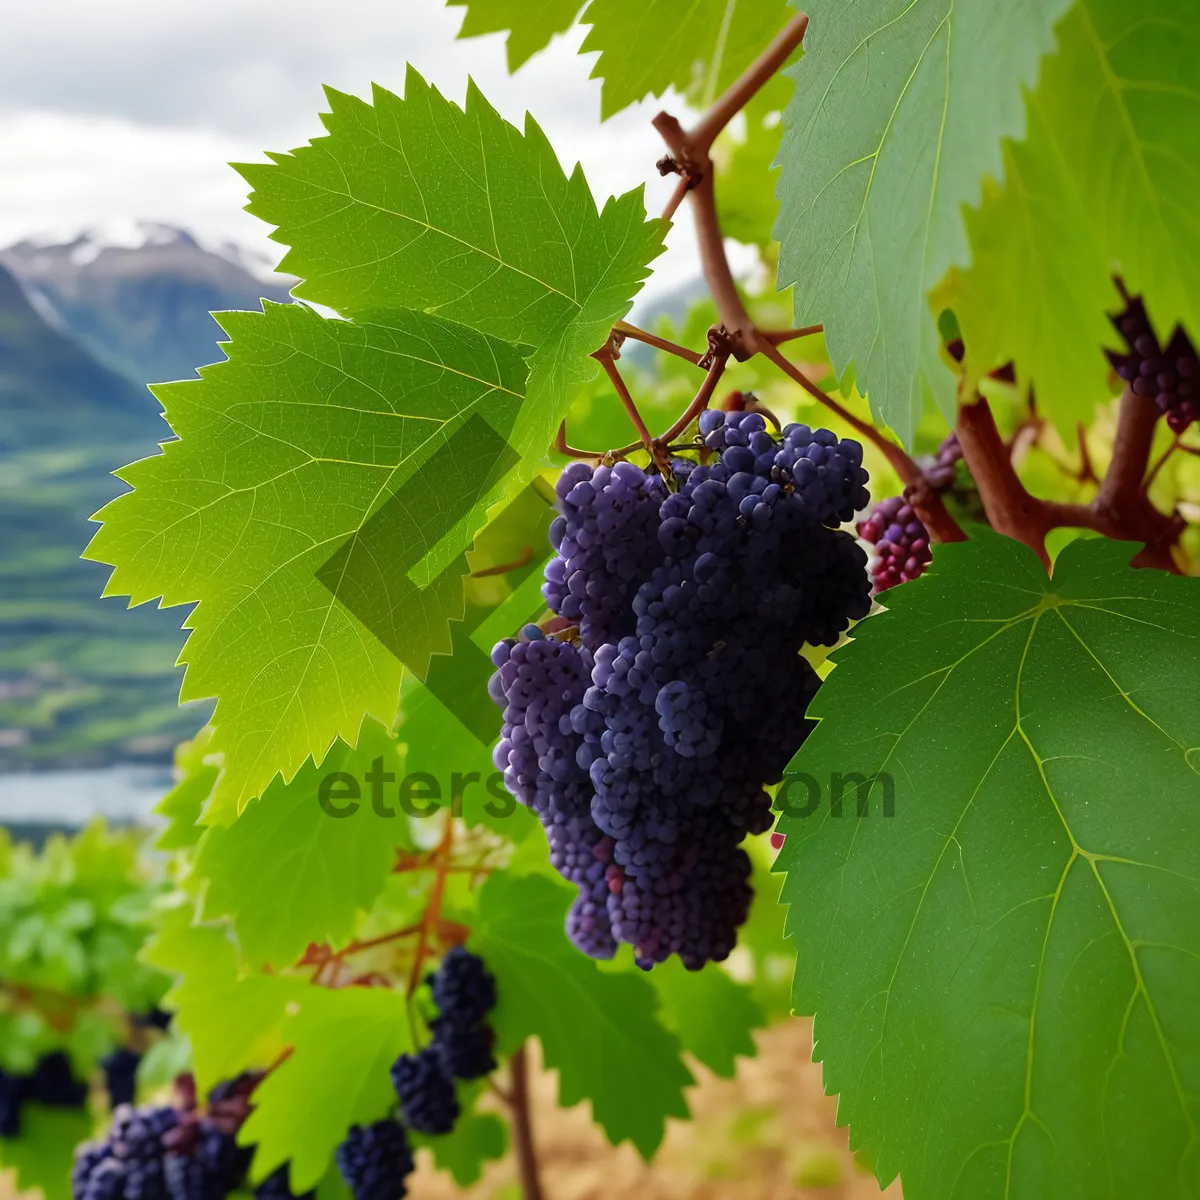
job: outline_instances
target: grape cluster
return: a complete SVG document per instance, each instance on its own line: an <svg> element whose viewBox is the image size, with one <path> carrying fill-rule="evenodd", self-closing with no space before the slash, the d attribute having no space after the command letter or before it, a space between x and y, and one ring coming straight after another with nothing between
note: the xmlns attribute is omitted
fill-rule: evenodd
<svg viewBox="0 0 1200 1200"><path fill-rule="evenodd" d="M449 1134L461 1113L453 1080L471 1080L488 1075L497 1067L492 1053L493 1033L486 1020L496 1001L495 981L480 958L458 945L446 954L438 970L427 977L440 1015L430 1023L434 1041L416 1055L402 1054L391 1067L391 1077L405 1121L412 1129L429 1134Z"/></svg>
<svg viewBox="0 0 1200 1200"><path fill-rule="evenodd" d="M1139 396L1152 397L1173 433L1182 434L1200 415L1200 357L1183 327L1177 327L1165 347L1160 344L1139 296L1130 299L1125 309L1111 318L1116 329L1126 343L1126 351L1108 351L1107 355L1118 376Z"/></svg>
<svg viewBox="0 0 1200 1200"><path fill-rule="evenodd" d="M770 827L770 799L763 785L775 782L811 727L805 713L819 680L800 652L802 644L829 645L870 609L866 556L853 537L835 528L869 503L861 445L796 423L773 436L759 413L707 411L699 421L705 463L674 460L670 483L625 461L611 467L572 463L556 485L562 513L550 528L556 555L546 567L544 593L552 612L576 624L547 638L537 625L495 646L490 694L504 710L504 727L493 757L511 792L534 811L546 828L552 863L580 891L568 917L567 934L592 957L610 957L620 942L632 944L638 964L647 968L675 953L693 970L730 954L752 898L743 837Z"/></svg>
<svg viewBox="0 0 1200 1200"><path fill-rule="evenodd" d="M115 1109L118 1105L134 1103L136 1094L136 1073L142 1057L128 1048L120 1047L101 1060L100 1065L104 1071L106 1088L110 1106Z"/></svg>
<svg viewBox="0 0 1200 1200"><path fill-rule="evenodd" d="M70 1060L63 1051L53 1051L42 1056L37 1062L31 1074L19 1074L0 1070L0 1137L13 1138L20 1136L23 1106L28 1102L35 1102L48 1107L78 1109L82 1108L86 1101L89 1086L75 1077Z"/></svg>
<svg viewBox="0 0 1200 1200"><path fill-rule="evenodd" d="M876 591L881 591L921 576L932 559L929 533L910 505L901 497L890 497L877 503L868 517L856 525L859 536L874 547L870 568Z"/></svg>
<svg viewBox="0 0 1200 1200"><path fill-rule="evenodd" d="M249 1071L214 1088L203 1111L197 1109L193 1089L184 1086L178 1105L133 1106L127 1102L116 1106L106 1138L83 1143L76 1149L71 1178L73 1200L220 1200L242 1185L253 1150L237 1145L236 1134L249 1111L249 1097L262 1074ZM276 1200L277 1190L259 1200Z"/></svg>
<svg viewBox="0 0 1200 1200"><path fill-rule="evenodd" d="M336 1163L355 1200L401 1200L407 1193L406 1178L414 1170L414 1162L406 1131L397 1121L388 1118L367 1126L354 1125L335 1153Z"/></svg>

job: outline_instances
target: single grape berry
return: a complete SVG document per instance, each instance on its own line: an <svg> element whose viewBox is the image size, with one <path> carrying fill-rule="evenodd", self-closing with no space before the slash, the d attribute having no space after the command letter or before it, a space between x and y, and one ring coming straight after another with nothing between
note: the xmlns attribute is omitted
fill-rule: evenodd
<svg viewBox="0 0 1200 1200"><path fill-rule="evenodd" d="M407 1194L406 1179L415 1167L404 1127L394 1120L386 1119L367 1126L353 1125L336 1152L335 1159L341 1175L356 1200L399 1200Z"/></svg>
<svg viewBox="0 0 1200 1200"><path fill-rule="evenodd" d="M861 538L874 546L874 555L870 563L870 570L878 592L919 577L932 560L929 535L923 524L902 497L892 497L878 502L868 518L858 524L857 530Z"/></svg>
<svg viewBox="0 0 1200 1200"><path fill-rule="evenodd" d="M436 1047L430 1045L415 1055L402 1054L392 1065L391 1077L405 1120L410 1127L418 1132L432 1134L446 1134L452 1130L459 1114L460 1108L452 1080Z"/></svg>

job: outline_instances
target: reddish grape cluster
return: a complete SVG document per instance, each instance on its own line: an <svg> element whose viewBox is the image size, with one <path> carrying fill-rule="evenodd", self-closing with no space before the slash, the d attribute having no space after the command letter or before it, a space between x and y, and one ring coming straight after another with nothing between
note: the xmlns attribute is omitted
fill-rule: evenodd
<svg viewBox="0 0 1200 1200"><path fill-rule="evenodd" d="M877 592L919 577L932 559L929 533L912 508L902 497L890 497L879 502L868 517L856 525L858 536L875 547L869 566Z"/></svg>
<svg viewBox="0 0 1200 1200"><path fill-rule="evenodd" d="M1107 351L1108 357L1119 377L1130 386L1135 395L1153 398L1173 432L1180 435L1200 414L1200 357L1185 331L1177 326L1165 348L1159 343L1140 297L1130 299L1125 310L1110 318L1126 344L1126 352Z"/></svg>

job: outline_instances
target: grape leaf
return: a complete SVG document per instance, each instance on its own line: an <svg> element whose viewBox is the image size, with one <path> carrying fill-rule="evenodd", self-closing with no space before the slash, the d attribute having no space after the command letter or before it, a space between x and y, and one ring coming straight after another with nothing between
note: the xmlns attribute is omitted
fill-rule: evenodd
<svg viewBox="0 0 1200 1200"><path fill-rule="evenodd" d="M244 956L255 966L267 963L283 968L297 960L310 942L342 945L351 937L357 912L369 909L382 891L399 846L412 846L407 815L397 806L398 780L404 777L404 765L396 743L379 724L366 721L355 750L339 741L318 767L310 759L288 784L277 778L261 797L251 802L232 827L209 827L195 852L195 872L206 880L204 918L230 917ZM358 793L359 800L327 798L328 809L320 803L320 790L337 781L340 795ZM374 787L379 787L380 812L374 809ZM378 784L367 783L377 764L379 768ZM334 773L350 779L333 781Z"/></svg>
<svg viewBox="0 0 1200 1200"><path fill-rule="evenodd" d="M215 762L207 761L212 734L211 726L206 726L192 739L176 747L174 758L177 783L155 806L154 812L168 822L155 839L155 848L166 851L190 849L198 843L205 830L199 823L206 803L211 795L221 770Z"/></svg>
<svg viewBox="0 0 1200 1200"><path fill-rule="evenodd" d="M410 1142L414 1147L424 1146L429 1149L438 1168L448 1171L459 1187L470 1187L482 1177L484 1165L487 1161L502 1158L507 1152L509 1140L507 1125L492 1113L480 1113L473 1107L464 1109L450 1134L441 1136L424 1135L410 1131Z"/></svg>
<svg viewBox="0 0 1200 1200"><path fill-rule="evenodd" d="M282 1047L280 1036L287 1006L307 991L303 982L274 975L257 974L240 977L236 946L225 927L190 925L190 912L184 907L171 912L144 951L146 961L178 976L177 984L165 997L165 1005L174 1011L173 1029L190 1038L197 1084L203 1091L247 1068L269 1061Z"/></svg>
<svg viewBox="0 0 1200 1200"><path fill-rule="evenodd" d="M1179 0L1147 0L1132 7L1113 0L1080 0L1058 29L1059 51L1045 63L1037 90L1027 98L1028 132L1023 142L1006 148L1003 188L990 188L979 211L967 216L973 263L951 286L945 301L955 309L975 374L1013 359L1021 378L1036 385L1039 404L1072 435L1076 420L1090 420L1094 403L1109 394L1103 345L1120 345L1103 314L1122 307L1110 275L1118 271L1131 291L1144 294L1148 310L1164 342L1176 321L1200 334L1200 216L1194 202L1200 178L1200 9Z"/></svg>
<svg viewBox="0 0 1200 1200"><path fill-rule="evenodd" d="M592 0L581 20L592 27L580 50L601 52L592 76L602 78L601 115L604 120L647 95L657 96L674 87L695 107L707 107L749 66L793 15L781 0L691 0L683 6L676 0Z"/></svg>
<svg viewBox="0 0 1200 1200"><path fill-rule="evenodd" d="M293 306L220 318L233 339L226 362L201 370L201 379L156 389L179 441L119 474L136 489L105 508L88 556L116 566L106 593L171 604L200 601L190 620L182 698L217 696L212 747L225 762L212 803L222 821L279 773L289 779L308 757L321 758L337 736L351 743L364 713L388 724L395 714L403 663L423 676L432 654L450 649L449 621L462 613L462 552L494 503L517 490L538 466L576 387L597 369L587 356L605 341L612 322L626 313L662 244L663 222L647 221L639 192L609 202L600 214L580 170L567 179L545 137L530 119L524 136L501 119L472 86L464 113L410 70L405 101L377 88L376 107L331 91L328 136L271 163L241 167L254 189L250 210L279 226L274 238L291 245L286 268L306 277L295 292L329 305L355 321L327 321Z"/></svg>
<svg viewBox="0 0 1200 1200"><path fill-rule="evenodd" d="M736 1056L754 1057L757 1052L752 1033L766 1024L764 1013L747 986L737 982L719 965L710 963L700 972L688 972L675 957L651 970L649 978L659 996L662 1022L680 1037L684 1049L721 1077L732 1078L736 1072Z"/></svg>
<svg viewBox="0 0 1200 1200"><path fill-rule="evenodd" d="M510 73L517 71L524 63L547 46L553 36L568 31L574 23L585 0L446 0L449 7L465 7L463 22L457 37L466 38L506 31L507 65Z"/></svg>
<svg viewBox="0 0 1200 1200"><path fill-rule="evenodd" d="M833 789L835 772L891 776L894 819L886 818L887 778L856 800L847 796L840 816L823 800L811 817L783 816L786 922L797 949L795 1009L815 1016L815 1057L823 1060L826 1091L840 1093L839 1119L874 1157L881 1182L901 1173L907 1200L937 1197L1184 1197L1200 1192L1196 1131L1200 1052L1194 1002L1200 983L1200 711L1190 700L1200 688L1200 583L1127 565L1136 547L1097 539L1078 539L1063 550L1049 579L1030 550L992 533L942 548L928 576L888 593L889 611L860 625L814 704L820 724L789 768Z"/></svg>
<svg viewBox="0 0 1200 1200"><path fill-rule="evenodd" d="M612 322L626 314L662 244L665 222L646 219L641 189L609 201L599 213L580 168L567 177L539 126L528 116L523 134L503 120L472 84L463 111L409 69L403 99L377 86L373 104L330 90L327 135L269 163L238 166L253 189L248 211L279 227L272 237L290 247L280 267L303 278L293 293L357 318L376 309L417 308L449 318L510 342L534 346L527 398L509 439L515 450L542 458L575 388L598 369L587 356L606 341Z"/></svg>
<svg viewBox="0 0 1200 1200"><path fill-rule="evenodd" d="M15 1169L18 1191L23 1192L40 1189L45 1200L71 1200L70 1171L75 1146L91 1134L91 1119L86 1111L49 1107L34 1103L27 1103L22 1106L20 1137L0 1140L0 1171Z"/></svg>
<svg viewBox="0 0 1200 1200"><path fill-rule="evenodd" d="M601 52L591 77L601 79L601 117L605 120L647 95L661 95L673 87L695 107L706 107L743 72L787 22L791 13L782 0L691 0L683 6L676 0L593 0L578 19L591 27L579 53ZM449 0L449 4L467 7L460 38L508 30L508 65L511 73L548 44L552 36L570 29L580 8L579 0L536 0L531 4L514 0Z"/></svg>
<svg viewBox="0 0 1200 1200"><path fill-rule="evenodd" d="M297 1195L315 1186L327 1170L337 1146L353 1123L365 1124L381 1119L397 1105L388 1070L396 1058L414 1047L404 994L387 988L348 987L337 989L306 987L295 1015L288 1019L284 1033L293 1053L256 1088L254 1109L238 1135L242 1145L257 1145L251 1178L259 1180L290 1159L292 1192Z"/></svg>
<svg viewBox="0 0 1200 1200"><path fill-rule="evenodd" d="M687 1117L688 1111L682 1091L693 1079L681 1060L678 1040L657 1020L655 993L647 981L633 974L604 972L569 943L564 932L565 915L572 899L570 890L541 875L510 876L495 873L479 894L479 918L469 943L497 978L498 1003L492 1018L500 1051L509 1054L526 1038L536 1036L541 1040L547 1067L559 1070L559 1102L567 1107L589 1098L596 1120L614 1145L628 1138L647 1159L661 1143L667 1116Z"/></svg>
<svg viewBox="0 0 1200 1200"><path fill-rule="evenodd" d="M362 324L329 320L299 306L268 304L262 314L226 313L219 318L232 337L228 361L201 370L201 379L156 388L179 440L119 473L135 489L106 506L87 556L116 565L105 593L128 595L135 604L161 595L167 605L201 599L189 620L183 699L218 694L209 753L223 753L224 769L213 796L214 814L227 819L237 804L261 793L280 768L289 778L307 757L322 758L336 736L353 743L364 712L387 724L394 718L403 665L391 647L404 646L406 665L423 672L432 651L449 648L447 616L462 614L461 572L447 571L419 594L400 569L362 578L377 587L368 603L392 623L396 638L382 644L318 576L332 554L355 540L385 503L397 551L419 560L443 510L436 492L413 497L405 514L392 513L405 482L421 480L420 468L482 412L502 431L511 427L524 390L525 367L516 350L496 339L424 313L396 311Z"/></svg>
<svg viewBox="0 0 1200 1200"><path fill-rule="evenodd" d="M832 366L839 378L853 360L859 390L869 397L874 413L908 444L929 397L950 417L955 411L955 379L940 357L940 339L927 296L951 265L966 259L967 245L960 208L979 197L981 176L1001 171L1001 137L1022 132L1021 85L1034 83L1040 57L1052 47L1052 28L1069 0L1022 0L1006 7L1001 21L989 0L937 0L922 4L900 0L848 6L838 0L818 0L805 6L811 19L805 57L791 71L797 90L785 112L779 191L780 286L794 285L796 323L823 322Z"/></svg>

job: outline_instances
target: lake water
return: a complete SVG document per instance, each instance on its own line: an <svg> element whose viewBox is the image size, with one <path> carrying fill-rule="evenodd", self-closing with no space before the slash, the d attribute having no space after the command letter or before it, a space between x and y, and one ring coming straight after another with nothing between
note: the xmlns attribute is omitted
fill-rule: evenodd
<svg viewBox="0 0 1200 1200"><path fill-rule="evenodd" d="M117 823L145 822L153 807L171 786L171 771L165 767L125 765L100 769L0 774L0 825L46 824L80 826L99 813Z"/></svg>

